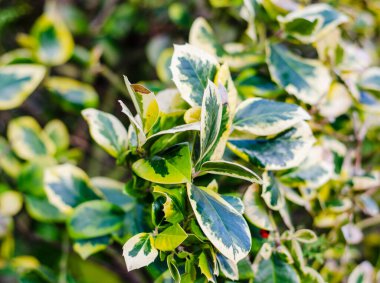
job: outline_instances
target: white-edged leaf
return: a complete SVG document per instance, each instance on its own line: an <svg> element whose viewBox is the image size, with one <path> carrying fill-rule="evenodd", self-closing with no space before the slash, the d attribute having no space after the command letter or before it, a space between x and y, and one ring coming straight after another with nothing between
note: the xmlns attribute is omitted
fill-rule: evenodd
<svg viewBox="0 0 380 283"><path fill-rule="evenodd" d="M239 279L239 272L237 264L231 260L219 253L216 254L217 258L217 262L218 260L220 270L222 271L225 276L226 277L234 281Z"/></svg>
<svg viewBox="0 0 380 283"><path fill-rule="evenodd" d="M123 254L127 267L128 271L141 268L148 265L154 261L158 255L158 250L154 246L154 241L152 236L148 233L141 233L134 236L127 241L123 247Z"/></svg>
<svg viewBox="0 0 380 283"><path fill-rule="evenodd" d="M40 65L30 64L14 64L16 65L1 66L0 69L0 110L4 110L11 109L17 107L23 103L32 92L36 89L43 79L46 72L46 68Z"/></svg>
<svg viewBox="0 0 380 283"><path fill-rule="evenodd" d="M251 237L248 225L242 216L227 202L218 194L210 190L200 188L188 182L187 189L189 199L197 220L202 230L211 242L219 251L222 254L231 260L237 262L243 258L249 253L251 246Z"/></svg>
<svg viewBox="0 0 380 283"><path fill-rule="evenodd" d="M127 131L123 125L116 117L112 115L99 110L93 109L86 109L82 111L82 115L85 119L89 125L90 132L93 139L107 152L113 157L117 157L125 152L127 148L128 144L128 135Z"/></svg>
<svg viewBox="0 0 380 283"><path fill-rule="evenodd" d="M264 99L256 98L250 98L241 103L238 107L235 115L233 125L237 130L253 134L259 136L275 135L287 129L304 120L309 120L310 118L309 114L302 108L296 105Z"/></svg>
<svg viewBox="0 0 380 283"><path fill-rule="evenodd" d="M260 261L257 272L255 276L254 283L265 283L280 282L284 282L299 283L300 281L299 277L294 268L289 264L282 260L278 254L272 254L270 259Z"/></svg>
<svg viewBox="0 0 380 283"><path fill-rule="evenodd" d="M273 173L269 172L264 172L263 177L263 184L261 196L264 200L267 206L273 210L279 210L283 207L284 203L284 197L282 191L278 182Z"/></svg>
<svg viewBox="0 0 380 283"><path fill-rule="evenodd" d="M295 239L300 242L305 243L312 243L316 241L317 241L318 238L314 231L313 231L309 229L301 229L299 230L298 230L291 236Z"/></svg>
<svg viewBox="0 0 380 283"><path fill-rule="evenodd" d="M85 239L78 239L74 241L73 246L74 251L78 253L83 260L87 259L87 258L93 254L106 249L111 242L111 237L109 236L102 236L93 238Z"/></svg>
<svg viewBox="0 0 380 283"><path fill-rule="evenodd" d="M374 269L372 265L369 261L363 261L363 262L356 266L349 276L347 282L348 283L360 283L375 282L373 281L374 273Z"/></svg>
<svg viewBox="0 0 380 283"><path fill-rule="evenodd" d="M208 80L213 80L219 65L215 57L196 47L189 44L184 45L174 45L174 52L170 68L173 76L173 80L182 96L182 98L192 106L202 106L203 95L208 83Z"/></svg>
<svg viewBox="0 0 380 283"><path fill-rule="evenodd" d="M267 46L267 61L272 80L276 82L288 92L304 102L312 105L317 104L327 93L329 89L331 81L331 77L328 70L320 61L312 59L306 59L292 53L281 44Z"/></svg>

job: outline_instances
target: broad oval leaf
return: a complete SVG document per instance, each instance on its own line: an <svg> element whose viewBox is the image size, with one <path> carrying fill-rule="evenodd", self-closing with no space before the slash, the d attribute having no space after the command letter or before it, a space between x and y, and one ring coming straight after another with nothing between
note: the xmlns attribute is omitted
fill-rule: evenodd
<svg viewBox="0 0 380 283"><path fill-rule="evenodd" d="M123 125L116 117L112 115L99 110L93 109L86 109L81 112L83 116L89 125L91 135L94 140L106 151L113 157L118 157L126 151L128 144L128 135L127 131Z"/></svg>
<svg viewBox="0 0 380 283"><path fill-rule="evenodd" d="M256 283L263 283L284 282L299 283L300 279L294 268L290 265L281 259L277 254L273 254L270 259L264 260L261 261L258 266L258 270L255 276L254 281Z"/></svg>
<svg viewBox="0 0 380 283"><path fill-rule="evenodd" d="M24 116L11 120L8 127L7 135L13 150L20 158L27 160L31 160L40 157L44 157L54 155L56 149L53 142L49 138L42 130L40 126L34 118L28 116Z"/></svg>
<svg viewBox="0 0 380 283"><path fill-rule="evenodd" d="M353 103L353 100L347 88L342 84L337 82L333 82L326 97L324 98L319 106L319 111L321 115L331 120L333 120L337 117L344 114L349 110Z"/></svg>
<svg viewBox="0 0 380 283"><path fill-rule="evenodd" d="M123 254L127 267L128 271L141 268L148 265L154 261L158 255L158 250L154 246L154 241L152 236L148 233L141 233L134 236L127 241L123 247Z"/></svg>
<svg viewBox="0 0 380 283"><path fill-rule="evenodd" d="M298 230L291 236L295 239L300 242L305 243L312 243L316 241L317 241L318 238L314 231L307 229L302 229Z"/></svg>
<svg viewBox="0 0 380 283"><path fill-rule="evenodd" d="M97 237L106 235L116 231L123 225L123 212L118 208L109 202L102 200L93 200L81 204L75 208L68 222L68 230L71 237L77 239L83 239Z"/></svg>
<svg viewBox="0 0 380 283"><path fill-rule="evenodd" d="M318 4L310 5L302 9L297 10L288 14L284 17L279 19L281 25L285 32L292 37L306 44L314 42L318 40L333 30L339 25L348 21L348 17L334 9L329 5L320 3L322 4Z"/></svg>
<svg viewBox="0 0 380 283"><path fill-rule="evenodd" d="M41 222L51 223L52 222L64 222L66 219L66 215L64 214L53 205L45 198L41 198L29 195L26 195L25 200L26 209L29 215L34 219Z"/></svg>
<svg viewBox="0 0 380 283"><path fill-rule="evenodd" d="M352 272L349 276L347 282L348 283L375 282L373 281L374 273L374 269L372 265L369 261L363 261L363 262L356 266Z"/></svg>
<svg viewBox="0 0 380 283"><path fill-rule="evenodd" d="M188 183L187 186L188 196L197 220L202 230L211 242L219 251L222 254L232 261L237 262L243 258L249 253L251 246L251 237L248 225L242 216L227 202L218 194L210 190L200 188L192 184Z"/></svg>
<svg viewBox="0 0 380 283"><path fill-rule="evenodd" d="M70 143L70 136L67 128L64 123L60 120L56 119L50 121L46 124L44 128L44 132L49 136L50 140L54 143L57 150L57 151L61 151L65 150L69 147Z"/></svg>
<svg viewBox="0 0 380 283"><path fill-rule="evenodd" d="M212 174L229 176L232 177L245 180L254 183L261 183L262 181L260 177L253 171L246 167L237 163L221 160L217 161L208 161L202 164L201 170L201 174L207 173Z"/></svg>
<svg viewBox="0 0 380 283"><path fill-rule="evenodd" d="M304 122L300 122L290 129L272 138L266 138L233 140L229 140L228 145L231 150L242 159L256 166L262 167L267 170L282 170L298 166L304 159L315 141L315 139L309 126Z"/></svg>
<svg viewBox="0 0 380 283"><path fill-rule="evenodd" d="M256 98L252 98L246 100L238 106L234 119L233 125L237 130L253 134L259 136L275 135L293 126L299 122L310 119L309 114L302 108L296 105L264 99Z"/></svg>
<svg viewBox="0 0 380 283"><path fill-rule="evenodd" d="M263 184L262 191L261 195L265 202L268 207L274 210L279 210L283 207L284 203L284 199L282 191L278 182L272 172L265 172L263 175Z"/></svg>
<svg viewBox="0 0 380 283"><path fill-rule="evenodd" d="M53 97L58 101L62 108L68 111L79 111L86 108L96 107L98 104L98 95L95 90L91 85L69 78L65 77L49 77L44 84Z"/></svg>
<svg viewBox="0 0 380 283"><path fill-rule="evenodd" d="M288 50L283 45L278 44L274 45L269 45L267 48L267 62L272 79L282 87L290 94L294 95L303 102L314 105L321 101L321 100L327 93L330 87L331 79L328 69L319 61L312 59L306 59L294 54Z"/></svg>
<svg viewBox="0 0 380 283"><path fill-rule="evenodd" d="M244 206L242 199L240 197L232 195L221 195L221 197L231 205L239 214L243 214L245 209ZM209 187L210 185L206 188L210 189Z"/></svg>
<svg viewBox="0 0 380 283"><path fill-rule="evenodd" d="M95 193L94 193L88 177L84 171L77 167L70 164L64 164L51 167L46 169L44 175L44 188L48 198L51 203L64 213L68 214L68 213L72 212L73 208L86 201L98 199Z"/></svg>
<svg viewBox="0 0 380 283"><path fill-rule="evenodd" d="M156 236L155 238L154 245L158 250L165 251L171 251L177 248L188 236L187 234L178 223L175 224L167 228Z"/></svg>
<svg viewBox="0 0 380 283"><path fill-rule="evenodd" d="M5 138L1 137L0 138L0 168L8 175L13 178L17 178L20 173L21 169L22 169L20 161L12 151L10 146Z"/></svg>
<svg viewBox="0 0 380 283"><path fill-rule="evenodd" d="M225 277L226 277L234 281L238 280L239 278L239 272L237 264L231 260L219 253L216 254L219 266Z"/></svg>
<svg viewBox="0 0 380 283"><path fill-rule="evenodd" d="M34 55L38 61L48 65L59 65L65 63L71 56L74 50L74 42L72 36L57 12L53 11L49 13L43 14L36 22L33 27L31 33L35 40L36 44L33 50Z"/></svg>
<svg viewBox="0 0 380 283"><path fill-rule="evenodd" d="M174 45L174 52L170 68L173 76L173 80L182 96L184 100L188 102L192 106L202 106L203 95L208 83L208 80L213 80L219 65L216 58L197 47L187 44L185 45Z"/></svg>
<svg viewBox="0 0 380 283"><path fill-rule="evenodd" d="M23 103L32 92L36 89L43 79L45 75L46 71L45 67L39 65L29 64L18 64L14 65L4 66L0 67L0 110L4 110L11 109L17 107Z"/></svg>
<svg viewBox="0 0 380 283"><path fill-rule="evenodd" d="M135 174L144 179L155 183L164 184L176 184L190 182L191 178L191 172L192 168L190 151L188 143L183 143L174 146L148 159L140 159L133 163L132 168Z"/></svg>
<svg viewBox="0 0 380 283"><path fill-rule="evenodd" d="M262 200L259 193L259 189L257 185L252 184L246 191L243 197L243 201L245 209L244 214L249 221L254 225L260 228L265 230L270 231L274 230L269 217L268 213Z"/></svg>

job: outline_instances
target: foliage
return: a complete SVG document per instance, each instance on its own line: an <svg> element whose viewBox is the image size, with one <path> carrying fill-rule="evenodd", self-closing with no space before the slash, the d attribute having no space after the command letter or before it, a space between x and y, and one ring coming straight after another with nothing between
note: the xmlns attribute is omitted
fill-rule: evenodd
<svg viewBox="0 0 380 283"><path fill-rule="evenodd" d="M140 4L158 12L163 8L152 2L106 4L99 16L102 23L93 22L92 30L81 10L73 5L65 10L54 1L49 1L28 34L18 35L17 40L21 47L4 53L0 58L0 108L6 120L6 129L0 138L0 273L23 282L121 282L120 276L132 282L221 282L370 282L379 277L379 213L380 161L379 156L380 74L376 50L379 10L376 4L366 3L364 7L353 1L347 1L304 5L293 1L256 0L236 1L210 1L211 13L195 19L187 12L193 3L167 2L168 17L177 30L188 30L188 44L169 37L156 36L149 42L146 52L159 80L152 81L143 73L144 82L132 83L134 74L124 76L124 86L116 63L121 55L113 49L126 33L145 28L132 26L123 18L146 25L146 20L139 18ZM38 252L23 237L30 233L32 241L42 241L59 246L54 262L44 259L40 263ZM94 46L84 47L77 44L77 34L93 36ZM223 26L224 17L237 22L245 29ZM86 125L94 144L87 140ZM40 100L47 104L38 112ZM20 9L20 17L29 9Z"/></svg>

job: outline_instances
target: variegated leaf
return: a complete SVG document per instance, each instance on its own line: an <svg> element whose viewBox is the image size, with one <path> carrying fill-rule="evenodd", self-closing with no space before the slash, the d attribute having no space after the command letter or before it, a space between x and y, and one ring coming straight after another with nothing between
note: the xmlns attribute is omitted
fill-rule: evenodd
<svg viewBox="0 0 380 283"><path fill-rule="evenodd" d="M25 199L25 203L26 209L29 215L34 219L38 221L47 223L58 222L63 222L66 220L67 216L59 210L46 199L46 197L43 198L30 195L26 195Z"/></svg>
<svg viewBox="0 0 380 283"><path fill-rule="evenodd" d="M103 250L105 250L111 242L111 237L109 236L102 236L93 238L85 239L76 239L73 244L73 247L74 251L78 253L83 260L87 259L91 255Z"/></svg>
<svg viewBox="0 0 380 283"><path fill-rule="evenodd" d="M321 274L311 267L305 266L302 271L303 271L303 275L301 279L302 281L300 282L317 283L326 283Z"/></svg>
<svg viewBox="0 0 380 283"><path fill-rule="evenodd" d="M251 245L251 237L248 225L242 216L227 202L218 194L210 190L200 188L192 184L188 183L187 186L188 196L197 220L202 230L211 242L219 251L222 254L234 262L237 262L243 258L249 253Z"/></svg>
<svg viewBox="0 0 380 283"><path fill-rule="evenodd" d="M13 150L20 158L27 160L31 160L40 157L55 155L54 154L56 150L54 143L50 139L46 133L42 130L40 126L34 118L28 116L24 116L12 120L9 124L8 129L7 135Z"/></svg>
<svg viewBox="0 0 380 283"><path fill-rule="evenodd" d="M45 67L39 65L31 64L17 64L13 65L5 66L0 67L0 110L4 110L11 109L17 107L23 103L32 92L36 89L43 79L45 75L46 71Z"/></svg>
<svg viewBox="0 0 380 283"><path fill-rule="evenodd" d="M36 44L33 49L33 53L36 59L44 64L53 66L65 63L71 56L74 50L74 42L71 34L57 12L52 10L44 14L39 18L38 18L31 31L31 35L35 40Z"/></svg>
<svg viewBox="0 0 380 283"><path fill-rule="evenodd" d="M333 30L339 25L348 21L348 17L334 9L329 5L320 3L318 4L310 5L302 9L297 10L288 14L284 17L279 17L280 24L286 33L290 36L297 39L303 43L311 43L316 41Z"/></svg>
<svg viewBox="0 0 380 283"><path fill-rule="evenodd" d="M166 221L173 224L180 222L184 219L184 206L185 208L184 198L185 192L183 188L169 188L171 189L165 188L157 185L153 187L153 193L162 196L166 198L166 201L164 202L162 211L164 212L164 216Z"/></svg>
<svg viewBox="0 0 380 283"><path fill-rule="evenodd" d="M208 174L224 175L248 181L252 183L261 183L262 181L260 177L255 172L244 166L237 163L221 160L217 161L208 161L202 164L200 174L210 173Z"/></svg>
<svg viewBox="0 0 380 283"><path fill-rule="evenodd" d="M20 172L21 168L21 164L19 160L16 156L12 151L10 146L5 138L1 137L0 138L0 168L8 175L13 178L16 178Z"/></svg>
<svg viewBox="0 0 380 283"><path fill-rule="evenodd" d="M148 265L154 261L158 255L158 250L154 246L154 241L152 235L148 233L141 233L134 236L127 241L123 247L123 255L127 266L128 272Z"/></svg>
<svg viewBox="0 0 380 283"><path fill-rule="evenodd" d="M158 121L160 113L159 105L153 92L141 85L135 84L131 84L126 76L124 76L125 83L128 91L131 97L137 112L139 114L142 121L143 127L144 132L147 133L151 130L155 123Z"/></svg>
<svg viewBox="0 0 380 283"><path fill-rule="evenodd" d="M187 234L178 223L175 224L167 228L156 236L155 239L155 248L162 251L171 251L176 249L188 236Z"/></svg>
<svg viewBox="0 0 380 283"><path fill-rule="evenodd" d="M369 68L361 75L358 83L361 89L372 92L376 94L380 94L380 68L378 67L373 67Z"/></svg>
<svg viewBox="0 0 380 283"><path fill-rule="evenodd" d="M228 145L231 150L242 159L256 166L258 166L268 170L279 170L286 169L298 166L304 159L315 141L310 128L305 122L300 122L293 127L274 137L265 139L264 138L252 139L229 140Z"/></svg>
<svg viewBox="0 0 380 283"><path fill-rule="evenodd" d="M279 210L283 207L284 203L284 199L282 191L278 182L272 172L265 172L263 175L263 184L261 196L264 200L267 206L273 210Z"/></svg>
<svg viewBox="0 0 380 283"><path fill-rule="evenodd" d="M144 132L142 122L140 116L136 116L136 119L130 111L128 107L120 100L119 101L119 102L122 108L122 112L127 115L128 118L130 122L130 126L133 127L134 131L135 135L136 133L137 144L140 148L145 143L147 138ZM128 132L132 133L131 128Z"/></svg>
<svg viewBox="0 0 380 283"><path fill-rule="evenodd" d="M333 82L330 88L326 97L324 98L319 106L319 111L321 115L331 120L333 120L337 117L344 114L349 110L353 103L351 96L347 88L342 84L337 82Z"/></svg>
<svg viewBox="0 0 380 283"><path fill-rule="evenodd" d="M213 80L219 65L216 58L196 47L189 44L184 45L174 45L174 52L170 68L173 76L173 80L182 96L182 98L192 106L201 106L202 104L204 92L207 86L209 80Z"/></svg>
<svg viewBox="0 0 380 283"><path fill-rule="evenodd" d="M106 151L113 157L118 157L126 151L128 144L128 135L127 131L123 125L116 117L112 115L99 110L93 109L86 109L81 112L83 116L89 125L90 132L93 139Z"/></svg>
<svg viewBox="0 0 380 283"><path fill-rule="evenodd" d="M238 106L234 119L233 125L237 130L253 134L259 136L275 135L287 129L304 120L310 119L309 114L302 108L294 104L285 103L264 99L256 98L252 98L246 100Z"/></svg>
<svg viewBox="0 0 380 283"><path fill-rule="evenodd" d="M245 209L244 214L249 221L254 225L260 228L268 231L272 231L273 229L268 213L263 203L259 193L259 189L257 185L252 184L246 191L243 197L243 201Z"/></svg>
<svg viewBox="0 0 380 283"><path fill-rule="evenodd" d="M204 251L200 254L198 264L199 269L200 267L201 272L206 278L208 282L211 282L216 283L216 280L214 272L215 272L214 267L212 263L212 259L210 259L210 255Z"/></svg>
<svg viewBox="0 0 380 283"><path fill-rule="evenodd" d="M217 260L219 264L219 266L225 277L226 277L234 281L238 280L239 278L239 272L237 264L231 260L219 253L217 253Z"/></svg>
<svg viewBox="0 0 380 283"><path fill-rule="evenodd" d="M295 239L300 242L305 243L312 243L316 241L317 241L318 238L314 231L307 229L302 229L298 230L291 236Z"/></svg>
<svg viewBox="0 0 380 283"><path fill-rule="evenodd" d="M238 213L243 214L245 209L244 204L240 197L232 195L221 195L221 197L231 205ZM206 188L210 189L210 183L209 186Z"/></svg>
<svg viewBox="0 0 380 283"><path fill-rule="evenodd" d="M313 105L318 103L327 93L330 87L331 79L328 69L319 61L312 59L306 59L292 53L281 44L267 46L267 62L272 79L282 87L290 94L294 95L303 102Z"/></svg>
<svg viewBox="0 0 380 283"><path fill-rule="evenodd" d="M95 193L96 193L102 198L126 211L129 211L134 208L135 202L133 198L128 195L124 192L124 187L125 185L121 182L109 178L103 177L95 177L91 178L91 182L94 188Z"/></svg>
<svg viewBox="0 0 380 283"><path fill-rule="evenodd" d="M356 266L348 278L347 283L359 283L370 282L374 282L374 269L372 265L369 261L363 261L363 262Z"/></svg>
<svg viewBox="0 0 380 283"><path fill-rule="evenodd" d="M88 177L83 170L70 164L64 164L46 168L44 175L44 188L50 202L54 205L61 211L67 214L72 212L73 208L86 201L98 199L92 188Z"/></svg>
<svg viewBox="0 0 380 283"><path fill-rule="evenodd" d="M116 231L123 225L123 212L118 208L112 204L104 200L92 200L81 204L77 207L74 210L68 221L68 230L71 237L75 239L83 239L104 236Z"/></svg>
<svg viewBox="0 0 380 283"><path fill-rule="evenodd" d="M91 85L70 78L62 77L50 77L46 80L45 85L46 87L51 94L60 104L63 109L69 111L78 111L82 110L86 108L97 107L98 103L98 95L95 90Z"/></svg>
<svg viewBox="0 0 380 283"><path fill-rule="evenodd" d="M140 159L133 163L132 168L134 172L140 177L151 182L162 184L176 184L189 182L191 179L191 172L192 168L189 144L187 143L183 143L174 146L148 159Z"/></svg>
<svg viewBox="0 0 380 283"><path fill-rule="evenodd" d="M65 150L69 147L70 143L70 136L67 128L64 123L60 120L56 119L50 121L46 124L44 128L44 132L49 136L50 140L54 143L57 150L57 151L61 151Z"/></svg>

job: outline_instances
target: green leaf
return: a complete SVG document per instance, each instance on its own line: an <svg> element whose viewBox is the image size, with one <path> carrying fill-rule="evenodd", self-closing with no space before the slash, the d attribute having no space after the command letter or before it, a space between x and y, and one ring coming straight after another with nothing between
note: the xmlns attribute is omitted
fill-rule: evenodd
<svg viewBox="0 0 380 283"><path fill-rule="evenodd" d="M228 145L231 150L242 159L256 166L262 167L267 170L282 170L298 166L304 159L315 141L310 128L305 122L300 122L292 128L285 131L272 138L243 139L229 140Z"/></svg>
<svg viewBox="0 0 380 283"><path fill-rule="evenodd" d="M295 96L303 102L314 105L318 103L328 91L331 83L331 78L328 70L322 63L317 60L311 59L306 59L292 53L285 46L278 44L274 45L269 45L267 48L267 62L272 79L289 93Z"/></svg>
<svg viewBox="0 0 380 283"><path fill-rule="evenodd" d="M202 104L204 92L207 86L209 80L213 80L219 65L217 61L213 56L194 46L188 44L184 45L174 45L174 52L170 68L173 76L173 80L181 94L183 99L188 102L192 106L201 106Z"/></svg>
<svg viewBox="0 0 380 283"><path fill-rule="evenodd" d="M127 87L128 92L131 97L135 107L138 114L142 120L142 122L144 133L148 133L154 125L158 120L160 112L159 106L154 93L149 90L141 85L135 84L131 84L126 76L124 76L124 80Z"/></svg>
<svg viewBox="0 0 380 283"><path fill-rule="evenodd" d="M210 173L208 174L224 175L248 181L252 183L261 183L262 181L260 177L254 172L248 168L244 166L237 163L221 160L217 161L208 161L202 164L201 170L201 174Z"/></svg>
<svg viewBox="0 0 380 283"><path fill-rule="evenodd" d="M44 128L44 132L49 136L50 140L54 143L56 148L57 148L57 151L61 151L65 150L69 147L70 143L70 138L68 130L64 123L60 120L56 119L50 121L46 124Z"/></svg>
<svg viewBox="0 0 380 283"><path fill-rule="evenodd" d="M59 103L62 108L67 111L74 111L74 112L82 110L86 108L97 107L98 103L98 95L95 90L91 85L69 78L63 77L53 77L48 78L45 83L46 87L51 94Z"/></svg>
<svg viewBox="0 0 380 283"><path fill-rule="evenodd" d="M226 277L234 281L237 281L239 278L239 273L237 264L232 261L219 253L217 253L217 260L219 264L219 266L225 277Z"/></svg>
<svg viewBox="0 0 380 283"><path fill-rule="evenodd" d="M45 170L44 179L44 188L50 203L57 207L62 212L66 214L71 213L74 207L84 202L91 200L98 199L95 193L94 193L88 177L85 172L81 170L81 169L70 164L64 164L51 167Z"/></svg>
<svg viewBox="0 0 380 283"><path fill-rule="evenodd" d="M123 255L125 259L128 271L141 268L148 265L154 261L158 255L158 250L154 246L154 241L152 236L148 233L140 233L129 239L126 243L123 248Z"/></svg>
<svg viewBox="0 0 380 283"><path fill-rule="evenodd" d="M0 67L0 110L6 110L15 108L21 105L27 98L36 89L43 79L45 75L46 71L45 67L39 65L29 64L16 64L14 65L4 66Z"/></svg>
<svg viewBox="0 0 380 283"><path fill-rule="evenodd" d="M27 211L30 216L34 219L41 222L45 222L49 223L54 222L62 222L66 219L66 215L57 209L54 205L50 204L46 198L40 198L33 196L27 195L25 198L25 202Z"/></svg>
<svg viewBox="0 0 380 283"><path fill-rule="evenodd" d="M50 12L42 15L36 22L32 28L31 34L36 43L33 49L33 54L38 61L44 64L53 66L65 63L71 56L74 50L74 42L72 36L57 12L55 11L50 11Z"/></svg>
<svg viewBox="0 0 380 283"><path fill-rule="evenodd" d="M348 17L334 9L329 5L320 3L322 4L314 4L287 14L285 17L279 19L282 29L289 35L306 44L314 42L320 39L334 29L339 25L348 21Z"/></svg>
<svg viewBox="0 0 380 283"><path fill-rule="evenodd" d="M243 197L243 201L245 209L244 215L245 215L249 222L258 227L265 230L272 231L273 229L268 213L261 199L257 185L252 184L246 191Z"/></svg>
<svg viewBox="0 0 380 283"><path fill-rule="evenodd" d="M93 200L81 204L75 208L68 222L68 230L71 237L77 239L84 239L102 236L109 234L118 230L123 224L123 215L122 211L109 202L102 200Z"/></svg>
<svg viewBox="0 0 380 283"><path fill-rule="evenodd" d="M251 238L249 229L247 224L243 217L226 201L218 194L210 190L199 188L189 183L187 185L188 196L197 220L202 230L211 242L221 253L232 261L237 262L243 258L249 253L251 245Z"/></svg>
<svg viewBox="0 0 380 283"><path fill-rule="evenodd" d="M188 143L183 143L174 146L149 159L140 159L133 164L132 167L133 171L140 177L151 182L162 184L176 184L189 182L191 179L191 168L192 170L190 151Z"/></svg>
<svg viewBox="0 0 380 283"><path fill-rule="evenodd" d="M320 273L319 273L314 269L310 267L306 266L302 268L303 274L303 275L301 279L301 282L310 283L324 283L326 282Z"/></svg>
<svg viewBox="0 0 380 283"><path fill-rule="evenodd" d="M184 219L184 215L185 199L184 201L185 193L183 187L177 188L169 188L171 189L165 188L157 185L153 187L153 193L162 196L166 199L163 205L163 209L165 220L170 223L174 224L179 222Z"/></svg>
<svg viewBox="0 0 380 283"><path fill-rule="evenodd" d="M106 249L111 242L111 237L109 236L100 236L102 237L98 237L87 239L78 239L74 240L73 247L74 251L78 253L83 260L87 259L87 258L93 254Z"/></svg>
<svg viewBox="0 0 380 283"><path fill-rule="evenodd" d="M216 279L214 273L215 272L213 266L211 258L210 260L209 258L205 251L201 253L199 257L198 265L200 269L202 274L206 277L208 282L211 282L216 283Z"/></svg>
<svg viewBox="0 0 380 283"><path fill-rule="evenodd" d="M20 158L27 160L31 160L37 158L44 157L55 154L56 149L53 142L49 138L45 132L43 132L40 126L34 118L27 116L16 118L11 121L8 126L8 130L7 135L13 150Z"/></svg>
<svg viewBox="0 0 380 283"><path fill-rule="evenodd" d="M299 277L293 267L284 261L280 259L279 255L273 254L269 260L263 260L259 263L258 270L255 276L254 281L258 283L288 282L295 283L300 282Z"/></svg>
<svg viewBox="0 0 380 283"><path fill-rule="evenodd" d="M259 136L275 135L291 127L304 120L309 120L310 118L309 114L302 108L294 104L283 103L265 99L256 98L252 98L246 100L238 106L234 119L233 126L237 130Z"/></svg>
<svg viewBox="0 0 380 283"><path fill-rule="evenodd" d="M159 250L164 251L171 251L177 248L188 236L187 234L178 223L167 228L156 236L154 243L155 247Z"/></svg>
<svg viewBox="0 0 380 283"><path fill-rule="evenodd" d="M305 243L312 243L316 241L317 241L318 238L314 231L307 229L302 229L298 230L291 236L295 239L300 242Z"/></svg>
<svg viewBox="0 0 380 283"><path fill-rule="evenodd" d="M90 132L93 139L106 151L112 156L116 158L122 154L127 150L128 142L128 135L127 131L121 122L114 116L105 112L94 109L86 109L82 111L82 115L88 123L90 128Z"/></svg>
<svg viewBox="0 0 380 283"><path fill-rule="evenodd" d="M109 178L103 177L95 177L91 178L91 182L94 187L94 192L98 195L103 199L111 203L125 211L129 211L134 208L135 202L133 198L132 198L124 192L124 184L115 180Z"/></svg>
<svg viewBox="0 0 380 283"><path fill-rule="evenodd" d="M269 172L265 172L263 175L263 184L261 196L264 200L267 206L273 210L279 210L283 207L284 203L284 198L281 191L280 186L273 173Z"/></svg>
<svg viewBox="0 0 380 283"><path fill-rule="evenodd" d="M13 178L16 178L19 174L21 169L21 165L20 162L16 156L12 151L10 146L5 138L1 137L0 138L0 168L8 175Z"/></svg>

